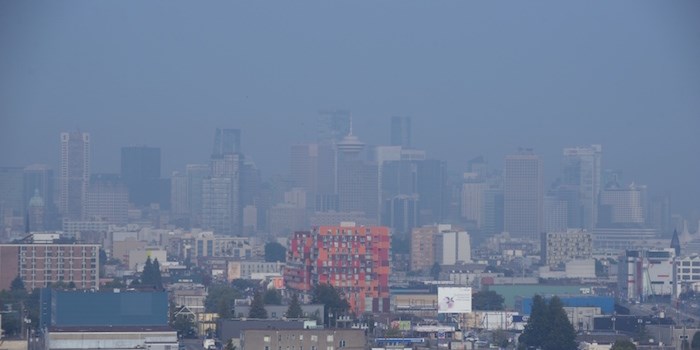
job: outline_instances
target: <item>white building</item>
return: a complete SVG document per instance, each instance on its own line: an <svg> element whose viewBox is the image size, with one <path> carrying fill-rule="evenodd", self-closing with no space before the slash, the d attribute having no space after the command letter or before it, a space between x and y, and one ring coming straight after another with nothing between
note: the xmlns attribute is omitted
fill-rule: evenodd
<svg viewBox="0 0 700 350"><path fill-rule="evenodd" d="M471 262L471 247L469 234L465 231L458 231L453 229L451 225L438 225L439 234L435 236L435 246L436 252L435 257L438 263L442 265L456 265L458 262L465 263Z"/></svg>
<svg viewBox="0 0 700 350"><path fill-rule="evenodd" d="M464 173L465 182L462 184L461 195L461 217L466 220L474 223L477 228L480 228L482 224L484 201L484 193L488 188L488 184L485 182L477 180L477 173Z"/></svg>
<svg viewBox="0 0 700 350"><path fill-rule="evenodd" d="M620 298L631 300L636 300L643 301L652 296L670 296L677 292L674 276L674 268L675 252L673 248L664 248L666 249L632 250L628 250L618 265L619 270L618 277L618 285L620 289Z"/></svg>

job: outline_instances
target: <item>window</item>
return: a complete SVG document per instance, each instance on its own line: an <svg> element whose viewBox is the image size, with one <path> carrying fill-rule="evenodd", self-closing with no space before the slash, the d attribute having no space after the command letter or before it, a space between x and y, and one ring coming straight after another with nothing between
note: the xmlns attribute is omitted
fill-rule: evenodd
<svg viewBox="0 0 700 350"><path fill-rule="evenodd" d="M312 342L317 342L318 340L318 336L316 335L311 335L310 337Z"/></svg>
<svg viewBox="0 0 700 350"><path fill-rule="evenodd" d="M334 338L332 334L328 335L327 336L327 342L333 342L334 340Z"/></svg>

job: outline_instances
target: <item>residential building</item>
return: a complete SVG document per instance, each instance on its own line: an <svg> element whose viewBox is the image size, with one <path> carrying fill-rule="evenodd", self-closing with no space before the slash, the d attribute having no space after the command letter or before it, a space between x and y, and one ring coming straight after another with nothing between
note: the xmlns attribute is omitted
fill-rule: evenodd
<svg viewBox="0 0 700 350"><path fill-rule="evenodd" d="M83 218L85 201L90 177L90 136L88 133L78 132L63 132L60 134L61 146L60 153L61 157L60 161L59 188L59 210L65 219L74 220L79 220Z"/></svg>
<svg viewBox="0 0 700 350"><path fill-rule="evenodd" d="M461 218L468 222L476 228L481 228L484 220L484 210L485 200L484 196L485 192L488 188L488 184L480 178L477 173L464 173L464 182L461 188Z"/></svg>
<svg viewBox="0 0 700 350"><path fill-rule="evenodd" d="M435 238L439 232L438 227L435 225L431 226L425 226L412 229L410 244L411 242L411 261L410 265L412 271L428 271L436 261L435 252Z"/></svg>
<svg viewBox="0 0 700 350"><path fill-rule="evenodd" d="M307 318L309 319L316 318L323 323L324 317L324 304L302 304L300 306L302 310L302 318ZM288 305L264 305L270 319L286 319L286 313L289 307ZM235 317L244 318L248 317L250 310L250 305L235 305Z"/></svg>
<svg viewBox="0 0 700 350"><path fill-rule="evenodd" d="M543 216L544 220L543 224L544 232L566 231L568 227L568 202L559 199L555 196L548 195L544 197L544 211Z"/></svg>
<svg viewBox="0 0 700 350"><path fill-rule="evenodd" d="M188 208L190 216L190 222L193 227L201 227L202 223L203 195L203 188L204 180L210 176L211 170L210 166L206 164L189 164L186 166L187 186L187 192Z"/></svg>
<svg viewBox="0 0 700 350"><path fill-rule="evenodd" d="M570 229L563 231L557 231L542 233L541 238L541 259L542 263L551 267L557 267L561 264L574 260L581 259L588 259L592 258L593 250L593 241L591 233L585 230L577 229Z"/></svg>
<svg viewBox="0 0 700 350"><path fill-rule="evenodd" d="M199 234L195 239L195 245L193 253L195 258L206 257L229 257L245 259L250 259L255 257L254 250L254 238L246 237L236 237L215 235L210 232L205 232Z"/></svg>
<svg viewBox="0 0 700 350"><path fill-rule="evenodd" d="M12 281L18 276L22 279L27 289L40 288L46 287L50 283L62 282L67 283L73 282L78 289L99 289L99 252L100 246L95 244L36 244L23 243L19 244L0 244L0 290L9 289Z"/></svg>
<svg viewBox="0 0 700 350"><path fill-rule="evenodd" d="M172 173L170 180L171 181L170 192L170 205L172 217L176 219L187 218L189 214L188 185L188 179L186 175L176 171Z"/></svg>
<svg viewBox="0 0 700 350"><path fill-rule="evenodd" d="M543 166L541 158L530 150L523 150L520 154L510 155L505 158L504 209L504 230L514 237L535 240L541 233L543 229Z"/></svg>
<svg viewBox="0 0 700 350"><path fill-rule="evenodd" d="M217 128L215 132L214 143L212 154L212 158L218 158L222 156L227 154L238 153L242 153L241 146L241 129Z"/></svg>
<svg viewBox="0 0 700 350"><path fill-rule="evenodd" d="M295 232L290 239L287 262L284 274L286 288L309 294L314 285L329 283L340 291L351 306L351 310L357 314L365 312L389 312L389 297L388 280L390 272L390 232L387 227L371 226L358 226L354 223L343 223L339 226L322 226L309 231Z"/></svg>

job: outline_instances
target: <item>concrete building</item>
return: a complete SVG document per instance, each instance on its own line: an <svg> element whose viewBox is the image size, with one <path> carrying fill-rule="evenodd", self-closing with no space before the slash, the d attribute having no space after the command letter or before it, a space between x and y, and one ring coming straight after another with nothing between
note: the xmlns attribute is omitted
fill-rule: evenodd
<svg viewBox="0 0 700 350"><path fill-rule="evenodd" d="M290 289L303 293L309 293L314 285L328 283L344 294L354 313L359 314L366 312L389 312L389 293L388 282L390 271L390 233L387 227L371 227L357 226L353 223L343 223L339 226L324 226L312 229L314 231L295 232L290 239L287 262L284 274L285 285Z"/></svg>
<svg viewBox="0 0 700 350"><path fill-rule="evenodd" d="M89 244L51 244L0 244L0 290L5 289L9 290L12 280L18 276L22 279L27 289L40 288L46 287L48 283L55 283L61 281L65 283L73 282L78 289L99 289L99 245Z"/></svg>
<svg viewBox="0 0 700 350"><path fill-rule="evenodd" d="M215 235L210 232L202 232L195 238L193 254L195 258L206 257L228 257L244 259L250 259L255 257L254 251L255 239L248 237L235 237Z"/></svg>
<svg viewBox="0 0 700 350"><path fill-rule="evenodd" d="M248 261L232 260L227 262L227 278L230 282L235 279L251 279L253 275L264 274L274 275L282 273L285 265L283 262Z"/></svg>
<svg viewBox="0 0 700 350"><path fill-rule="evenodd" d="M599 227L615 227L621 225L634 225L641 226L645 224L645 211L644 198L646 187L632 184L625 188L615 187L606 188L601 194L600 200Z"/></svg>
<svg viewBox="0 0 700 350"><path fill-rule="evenodd" d="M436 261L441 265L454 265L462 262L462 264L471 262L471 246L469 234L465 231L460 230L449 225L438 225L438 229L439 233L434 237L436 241L435 246L436 251L435 254Z"/></svg>
<svg viewBox="0 0 700 350"><path fill-rule="evenodd" d="M618 277L619 297L624 300L643 301L650 297L667 296L672 296L677 292L675 274L675 252L673 248L664 248L666 249L634 250L628 250L618 265L619 270Z"/></svg>
<svg viewBox="0 0 700 350"><path fill-rule="evenodd" d="M299 331L313 324L315 327L315 322L308 322L301 320L285 320L253 319L218 319L216 329L217 335L223 344L227 344L230 342L239 349L242 349L241 342L243 335L243 331L252 329L284 330L294 330ZM307 350L311 350L310 346ZM257 349L264 349L263 347Z"/></svg>
<svg viewBox="0 0 700 350"><path fill-rule="evenodd" d="M255 330L251 329L242 331L241 340L241 350L268 350L293 348L315 350L332 349L362 350L366 349L367 342L365 331L360 329L313 329L293 330L279 329L281 330L269 329L263 329Z"/></svg>
<svg viewBox="0 0 700 350"><path fill-rule="evenodd" d="M307 221L306 210L304 207L298 207L292 204L285 203L281 204L278 204L269 209L268 214L268 224L270 233L277 235L280 234L287 235L292 232L308 227Z"/></svg>
<svg viewBox="0 0 700 350"><path fill-rule="evenodd" d="M476 228L481 228L484 217L484 193L488 188L488 184L480 179L477 173L464 173L464 182L461 189L461 217Z"/></svg>
<svg viewBox="0 0 700 350"><path fill-rule="evenodd" d="M544 221L543 225L544 229L544 232L555 232L566 231L568 227L568 202L561 200L555 196L544 196L544 211L543 215Z"/></svg>
<svg viewBox="0 0 700 350"><path fill-rule="evenodd" d="M426 271L430 269L433 264L437 261L435 255L435 238L439 232L438 228L435 224L434 226L426 226L418 228L413 228L411 236L411 260L410 265L412 271Z"/></svg>
<svg viewBox="0 0 700 350"><path fill-rule="evenodd" d="M176 171L171 174L170 199L171 214L174 219L185 218L189 217L188 180L187 175Z"/></svg>
<svg viewBox="0 0 700 350"><path fill-rule="evenodd" d="M72 327L50 327L44 335L45 350L81 350L114 349L139 349L162 350L171 350L177 348L178 344L177 332L168 326L151 326L147 327L135 326L112 327L108 326L94 327Z"/></svg>
<svg viewBox="0 0 700 350"><path fill-rule="evenodd" d="M59 209L64 218L72 220L79 220L83 218L85 200L90 179L90 134L81 132L61 132L60 137L61 144L60 153L61 157L60 161L59 184Z"/></svg>
<svg viewBox="0 0 700 350"><path fill-rule="evenodd" d="M321 324L325 324L324 305L322 304L304 304L300 305L303 314L303 318L318 318ZM264 305L270 319L286 319L286 313L289 307L288 305ZM239 318L247 318L250 312L250 305L235 305L235 316Z"/></svg>
<svg viewBox="0 0 700 350"><path fill-rule="evenodd" d="M505 161L504 202L504 230L514 237L536 240L543 230L543 166L541 158L530 150L524 150L519 154L506 156Z"/></svg>
<svg viewBox="0 0 700 350"><path fill-rule="evenodd" d="M89 220L106 222L110 224L124 225L128 222L129 194L127 187L122 182L117 174L94 174L91 178L87 193L85 202L86 204L84 217Z"/></svg>
<svg viewBox="0 0 700 350"><path fill-rule="evenodd" d="M46 229L58 229L56 217L57 213L55 189L56 183L53 170L48 165L42 164L33 164L24 168L23 173L23 178L25 207L29 206L29 202L35 195L37 191L44 203L44 225Z"/></svg>
<svg viewBox="0 0 700 350"><path fill-rule="evenodd" d="M551 232L546 232L541 235L541 249L542 263L553 268L572 260L581 259L591 259L593 252L593 242L591 233L584 230L576 229L570 229L565 231Z"/></svg>

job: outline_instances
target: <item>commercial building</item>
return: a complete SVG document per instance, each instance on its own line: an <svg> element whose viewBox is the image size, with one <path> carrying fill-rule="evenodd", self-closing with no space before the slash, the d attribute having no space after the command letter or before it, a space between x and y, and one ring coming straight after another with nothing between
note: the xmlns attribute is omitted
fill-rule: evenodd
<svg viewBox="0 0 700 350"><path fill-rule="evenodd" d="M122 225L126 224L128 220L129 198L129 193L127 188L117 174L94 174L89 185L85 203L85 218L89 220L107 222L105 223Z"/></svg>
<svg viewBox="0 0 700 350"><path fill-rule="evenodd" d="M504 204L504 230L514 237L536 240L543 230L543 166L541 158L530 150L523 150L520 154L506 156L505 161Z"/></svg>
<svg viewBox="0 0 700 350"><path fill-rule="evenodd" d="M241 338L241 350L267 350L295 348L312 350L331 349L362 350L366 349L366 338L365 331L360 329L305 329L301 330L269 329L263 329L255 330L251 329L242 331Z"/></svg>
<svg viewBox="0 0 700 350"><path fill-rule="evenodd" d="M339 226L321 226L311 231L295 232L290 239L287 263L284 274L286 287L304 293L309 293L316 284L331 284L343 294L350 305L353 312L360 314L364 312L389 312L389 293L388 282L390 271L390 233L387 227L374 227L357 226L353 223L344 223Z"/></svg>
<svg viewBox="0 0 700 350"><path fill-rule="evenodd" d="M59 209L64 218L72 220L79 220L83 218L85 200L90 178L90 134L77 131L79 132L62 132L60 135L61 146L60 150L61 157L60 161L59 188Z"/></svg>
<svg viewBox="0 0 700 350"><path fill-rule="evenodd" d="M143 146L121 147L121 177L128 190L130 202L139 207L147 206L153 203L158 203L163 207L167 207L165 199L169 197L169 190L167 180L161 180L161 152L160 148Z"/></svg>
<svg viewBox="0 0 700 350"><path fill-rule="evenodd" d="M666 249L632 250L628 250L618 265L618 279L619 295L621 299L640 301L645 301L648 297L668 296L672 296L677 292L675 276L675 252L673 248L664 248Z"/></svg>
<svg viewBox="0 0 700 350"><path fill-rule="evenodd" d="M588 147L583 147L565 148L563 151L564 160L563 183L574 187L578 192L578 203L575 203L577 208L581 213L581 219L582 227L589 230L595 228L597 223L598 207L598 199L601 189L601 177L602 145L595 144Z"/></svg>
<svg viewBox="0 0 700 350"><path fill-rule="evenodd" d="M391 146L399 146L407 148L411 148L411 118L406 116L391 116Z"/></svg>
<svg viewBox="0 0 700 350"><path fill-rule="evenodd" d="M471 250L470 235L465 231L460 230L449 225L438 225L439 232L435 237L436 241L435 246L436 251L435 256L437 262L441 265L448 265L463 264L471 262Z"/></svg>
<svg viewBox="0 0 700 350"><path fill-rule="evenodd" d="M67 284L73 282L78 289L99 289L99 253L100 245L92 244L0 244L0 290L10 288L12 280L19 276L28 290L45 287L50 283L63 282Z"/></svg>
<svg viewBox="0 0 700 350"><path fill-rule="evenodd" d="M647 187L631 184L625 188L621 187L608 187L600 194L599 227L614 227L622 225L632 225L643 226L645 223L645 212L644 199Z"/></svg>
<svg viewBox="0 0 700 350"><path fill-rule="evenodd" d="M569 230L557 232L546 232L541 235L541 261L546 265L552 267L556 267L563 263L573 260L580 259L591 259L593 250L593 241L591 233L584 230L576 229L569 229Z"/></svg>
<svg viewBox="0 0 700 350"><path fill-rule="evenodd" d="M195 258L208 257L228 257L246 259L251 259L254 255L254 238L246 237L235 237L216 235L210 232L202 232L195 239L195 245L193 253Z"/></svg>

